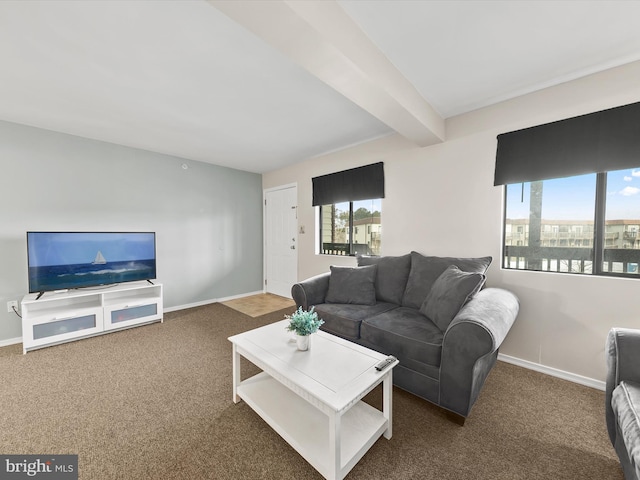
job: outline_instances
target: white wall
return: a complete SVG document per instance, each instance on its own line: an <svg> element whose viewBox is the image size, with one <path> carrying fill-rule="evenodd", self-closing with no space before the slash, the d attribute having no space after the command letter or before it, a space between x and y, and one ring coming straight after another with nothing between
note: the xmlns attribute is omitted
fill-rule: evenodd
<svg viewBox="0 0 640 480"><path fill-rule="evenodd" d="M640 280L515 271L505 271L500 268L503 188L493 186L497 134L526 127L640 101L640 61L453 118L447 120L447 142L430 147L417 148L399 136L388 137L263 175L263 189L297 181L299 199L298 218L306 233L299 236L299 279L326 271L331 264L354 265L356 259L315 255L315 212L311 204L311 177L381 161L385 163L386 196L383 202L383 254L398 255L414 250L429 255L466 256L493 255L494 261L488 272L488 285L506 288L517 294L521 302L520 314L501 349L501 354L601 382L605 377L604 344L607 332L613 326L640 328L640 314L636 313L635 300L640 293Z"/></svg>
<svg viewBox="0 0 640 480"><path fill-rule="evenodd" d="M165 308L175 308L262 290L262 200L261 175L20 125L0 121L0 162L3 182L0 191L0 343L21 337L21 319L5 310L7 300L20 300L28 291L27 272L26 231L156 231L158 280L164 284Z"/></svg>

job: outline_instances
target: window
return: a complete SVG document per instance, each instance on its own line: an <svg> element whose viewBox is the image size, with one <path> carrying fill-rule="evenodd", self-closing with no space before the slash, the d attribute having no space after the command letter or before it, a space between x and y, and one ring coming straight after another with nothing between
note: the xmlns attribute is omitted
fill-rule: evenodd
<svg viewBox="0 0 640 480"><path fill-rule="evenodd" d="M319 208L319 253L335 255L381 255L381 200L384 196L384 162L373 164L312 178L313 190L312 205Z"/></svg>
<svg viewBox="0 0 640 480"><path fill-rule="evenodd" d="M320 206L320 253L335 255L380 255L381 249L381 199L374 199L323 205Z"/></svg>
<svg viewBox="0 0 640 480"><path fill-rule="evenodd" d="M494 185L506 185L505 232L503 266L509 268L602 275L637 277L640 249L632 226L640 223L640 103L629 104L498 135ZM525 238L521 246L510 235L513 230L508 226L515 222L525 226Z"/></svg>
<svg viewBox="0 0 640 480"><path fill-rule="evenodd" d="M626 169L569 177L506 185L504 232L504 268L573 273L633 277L639 277L640 245L638 234L640 227L640 169Z"/></svg>

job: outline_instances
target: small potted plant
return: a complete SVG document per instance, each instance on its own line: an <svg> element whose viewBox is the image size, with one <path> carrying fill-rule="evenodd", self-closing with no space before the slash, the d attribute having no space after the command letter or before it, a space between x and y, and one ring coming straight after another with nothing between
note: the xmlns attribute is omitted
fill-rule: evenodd
<svg viewBox="0 0 640 480"><path fill-rule="evenodd" d="M286 328L289 331L295 332L296 336L297 348L300 350L307 350L309 347L309 336L317 331L318 329L324 322L323 320L318 318L318 316L313 307L308 311L304 310L301 306L293 314L284 316L290 321Z"/></svg>

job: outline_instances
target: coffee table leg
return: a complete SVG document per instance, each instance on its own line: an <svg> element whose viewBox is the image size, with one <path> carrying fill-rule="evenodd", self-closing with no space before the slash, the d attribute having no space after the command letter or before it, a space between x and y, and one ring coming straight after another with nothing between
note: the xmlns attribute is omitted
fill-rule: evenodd
<svg viewBox="0 0 640 480"><path fill-rule="evenodd" d="M383 414L384 418L388 420L388 425L387 429L383 432L383 436L387 439L390 439L392 436L392 391L393 385L392 374L392 370L390 370L385 377L383 381Z"/></svg>
<svg viewBox="0 0 640 480"><path fill-rule="evenodd" d="M335 412L330 415L329 424L329 437L330 459L331 472L328 478L330 480L335 480L341 478L340 474L341 468L341 458L340 454L341 450L341 414Z"/></svg>
<svg viewBox="0 0 640 480"><path fill-rule="evenodd" d="M232 352L232 365L233 387L233 402L237 404L240 400L240 398L237 394L237 388L240 383L240 377L241 379L240 370L240 355L237 351L236 345L233 343Z"/></svg>

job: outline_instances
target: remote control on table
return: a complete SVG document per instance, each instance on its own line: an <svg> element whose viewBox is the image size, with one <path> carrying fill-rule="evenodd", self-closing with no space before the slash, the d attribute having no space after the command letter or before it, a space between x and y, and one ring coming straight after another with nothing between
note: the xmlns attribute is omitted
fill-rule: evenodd
<svg viewBox="0 0 640 480"><path fill-rule="evenodd" d="M397 360L394 356L390 356L378 363L375 367L377 371L381 371L391 364Z"/></svg>

